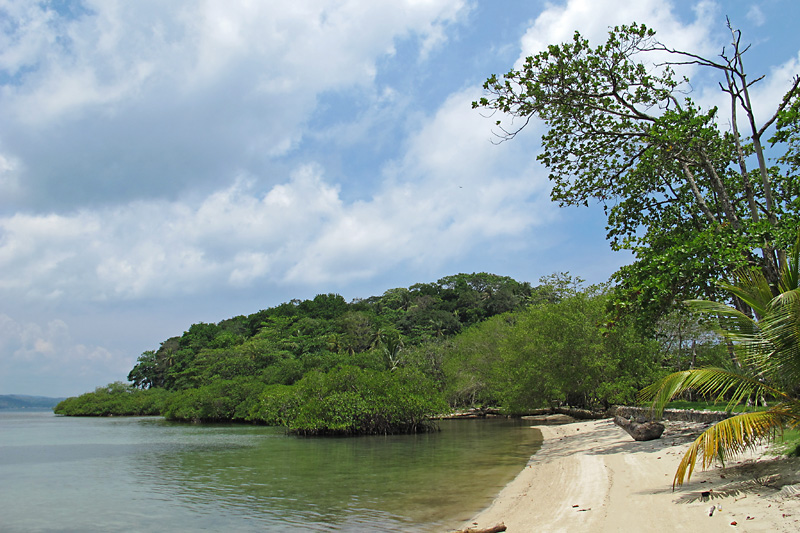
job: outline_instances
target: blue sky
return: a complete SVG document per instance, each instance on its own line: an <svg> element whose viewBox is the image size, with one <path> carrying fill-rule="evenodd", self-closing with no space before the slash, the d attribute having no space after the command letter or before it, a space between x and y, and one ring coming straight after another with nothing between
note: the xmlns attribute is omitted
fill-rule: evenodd
<svg viewBox="0 0 800 533"><path fill-rule="evenodd" d="M470 107L487 75L503 72L548 44L568 40L576 29L597 43L612 25L638 21L654 27L664 43L715 58L727 43L726 14L752 46L745 59L752 76L767 76L753 89L763 119L771 113L798 68L800 45L795 26L800 9L792 0L726 2L571 0L567 1L369 0L310 1L56 1L2 0L0 12L0 394L75 395L125 377L139 355L200 321L213 322L319 293L338 292L349 300L461 272L492 272L535 284L541 276L565 270L593 282L603 282L630 257L609 250L601 208L559 209L549 202L546 172L535 162L542 127L534 123L511 143L492 144L492 122ZM694 98L705 105L726 105L713 78L687 70L693 77Z"/></svg>

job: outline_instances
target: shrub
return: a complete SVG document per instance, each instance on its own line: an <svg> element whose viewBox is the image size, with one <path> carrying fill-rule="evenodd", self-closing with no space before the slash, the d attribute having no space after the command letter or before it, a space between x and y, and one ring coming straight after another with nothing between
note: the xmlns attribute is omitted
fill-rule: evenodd
<svg viewBox="0 0 800 533"><path fill-rule="evenodd" d="M160 415L172 394L164 389L152 389L142 390L120 382L116 382L102 387L98 387L95 391L78 396L65 399L53 408L56 414L71 416L137 416Z"/></svg>
<svg viewBox="0 0 800 533"><path fill-rule="evenodd" d="M290 433L301 435L338 435L413 433L435 429L430 417L447 410L447 405L433 382L421 373L406 369L398 369L394 372L363 369L353 366L343 366L326 373L315 371L309 372L293 386L271 386L262 393L260 406L251 412L251 419L286 427Z"/></svg>

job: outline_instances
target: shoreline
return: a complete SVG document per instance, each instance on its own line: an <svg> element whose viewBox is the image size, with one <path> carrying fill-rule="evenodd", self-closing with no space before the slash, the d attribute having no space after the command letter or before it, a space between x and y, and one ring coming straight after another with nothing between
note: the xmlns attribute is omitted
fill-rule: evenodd
<svg viewBox="0 0 800 533"><path fill-rule="evenodd" d="M703 471L698 464L690 481L672 491L672 482L677 466L689 444L704 427L700 424L665 422L666 429L661 439L638 443L609 419L559 425L536 425L543 435L543 444L516 478L499 493L492 504L460 527L464 530L489 528L504 523L509 533L541 532L695 531L760 531L791 532L800 530L800 458L779 459L764 455L765 448L730 461L726 468L713 467Z"/></svg>

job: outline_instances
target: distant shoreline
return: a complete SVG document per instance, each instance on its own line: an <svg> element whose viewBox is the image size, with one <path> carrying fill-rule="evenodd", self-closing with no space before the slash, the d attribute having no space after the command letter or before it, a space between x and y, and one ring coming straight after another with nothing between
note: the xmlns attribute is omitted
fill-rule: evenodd
<svg viewBox="0 0 800 533"><path fill-rule="evenodd" d="M24 410L28 411L33 410L52 410L63 398L11 394L13 395L0 395L0 411L20 410Z"/></svg>
<svg viewBox="0 0 800 533"><path fill-rule="evenodd" d="M33 411L40 412L53 412L53 407L27 407L23 406L21 407L0 407L0 412L29 412Z"/></svg>
<svg viewBox="0 0 800 533"><path fill-rule="evenodd" d="M730 531L734 521L739 531L800 531L800 499L781 487L789 483L800 483L800 458L778 459L765 456L763 447L758 453L731 461L726 469L712 468L703 472L698 465L690 482L672 492L672 482L675 470L690 442L703 426L684 422L666 422L667 429L660 440L636 443L609 419L539 427L544 439L543 445L517 477L504 488L490 506L461 527L465 528L488 528L504 522L509 533L536 531L561 532L576 531L613 532L627 530L662 532L676 530ZM712 504L715 512L709 516Z"/></svg>

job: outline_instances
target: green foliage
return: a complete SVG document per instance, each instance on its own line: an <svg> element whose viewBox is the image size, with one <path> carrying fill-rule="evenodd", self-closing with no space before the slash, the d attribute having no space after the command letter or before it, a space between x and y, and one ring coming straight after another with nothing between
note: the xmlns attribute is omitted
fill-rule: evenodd
<svg viewBox="0 0 800 533"><path fill-rule="evenodd" d="M505 277L482 273L449 276L434 283L418 284L406 289L393 289L380 296L348 303L338 294L321 294L310 300L295 300L246 316L237 316L215 324L201 323L191 325L182 335L165 340L158 349L143 352L127 377L133 383L127 392L131 397L155 390L173 391L168 402L155 411L178 420L240 420L269 421L263 416L251 416L252 398L259 398L263 389L278 391L302 381L304 377L335 372L341 367L357 367L375 378L384 372L399 375L384 383L387 392L397 392L398 382L408 389L412 382L403 377L421 371L426 373L427 396L433 401L439 398L442 377L441 354L435 346L457 334L464 327L499 313L524 307L532 295L531 285ZM70 414L79 414L82 408L89 414L122 414L131 411L121 403L93 397L91 402L78 402ZM315 416L322 417L327 410L342 411L346 399L355 401L349 390L315 405L320 411ZM366 424L367 431L395 431L406 426L389 417L389 422L376 421L374 427ZM404 404L399 394L393 394L391 401L414 415L412 427L424 427L412 408ZM381 407L391 415L390 405ZM334 422L332 427L341 427L341 422Z"/></svg>
<svg viewBox="0 0 800 533"><path fill-rule="evenodd" d="M219 380L201 387L179 391L174 394L163 413L166 418L174 420L197 421L242 421L246 420L257 399L266 386L262 381L248 377L241 376L235 379Z"/></svg>
<svg viewBox="0 0 800 533"><path fill-rule="evenodd" d="M499 404L509 412L522 412L541 407L563 404L592 408L606 407L611 404L631 401L640 387L652 379L659 370L660 355L656 342L644 338L631 324L621 323L614 330L604 331L600 326L607 320L606 307L608 295L601 286L579 291L571 284L564 284L569 290L549 291L552 298L518 312L495 317L471 328L453 340L446 349L443 367L448 400L455 405L482 403Z"/></svg>
<svg viewBox="0 0 800 533"><path fill-rule="evenodd" d="M709 367L673 373L642 390L640 396L643 401L649 401L657 415L673 399L687 390L696 390L700 395L724 402L728 411L737 405L758 402L769 399L773 403L764 411L743 413L723 421L707 429L692 444L679 465L673 483L678 484L691 477L698 456L702 456L702 467L708 467L716 458L723 461L766 440L772 440L787 426L794 428L800 427L800 402L798 398L800 378L800 233L782 271L779 284L780 295L774 296L766 277L760 270L739 270L736 285L723 285L727 290L745 302L755 313L755 318L718 302L702 301L687 302L694 310L716 317L719 333L734 345L740 368L733 370Z"/></svg>
<svg viewBox="0 0 800 533"><path fill-rule="evenodd" d="M195 323L180 336L164 341L158 350L143 352L128 377L134 386L142 389L161 388L178 391L203 387L219 380L230 380L240 376L258 376L265 384L292 384L310 370L329 370L341 364L349 364L377 370L395 368L403 365L404 354L409 348L453 336L465 327L497 314L524 307L534 293L530 285L506 277L480 273L448 276L434 283L418 284L406 289L391 289L382 296L348 303L338 294L321 294L310 300L289 302L250 315L231 318L217 324Z"/></svg>
<svg viewBox="0 0 800 533"><path fill-rule="evenodd" d="M229 420L282 425L299 434L393 433L429 429L428 418L456 406L499 405L511 412L564 402L594 408L629 399L644 377L651 378L659 352L624 323L609 332L599 327L609 320L605 313L606 291L600 288L583 289L581 279L563 273L542 278L539 287L490 274L461 274L404 289L392 289L381 296L346 304L338 295L324 295L305 302L294 301L247 316L236 317L216 324L194 324L181 336L165 340L158 350L144 352L129 375L132 384L113 394L164 393L165 400L157 412L176 420L220 421ZM112 402L83 402L69 414L79 414L82 407L89 414L117 414Z"/></svg>
<svg viewBox="0 0 800 533"><path fill-rule="evenodd" d="M743 70L739 31L732 30L732 45L715 61L673 49L657 41L653 30L636 23L611 29L605 42L595 46L576 32L571 42L551 45L503 76L491 75L484 85L487 95L472 104L502 117L496 123L501 141L513 138L535 117L545 124L540 160L549 170L552 200L565 207L601 203L607 215L607 229L612 248L632 250L636 260L616 273L615 315L636 315L641 327L648 328L677 301L693 298L721 298L723 294L714 282L726 278L743 265L763 265L768 281L776 282L781 259L775 250L789 244L786 228L797 227L800 214L798 163L800 109L797 78L777 109L776 159L793 171L785 174L767 165L767 150L762 139L773 120L758 126L749 95L750 81ZM718 108L702 109L686 96L691 88L688 80L678 78L671 67L689 62L720 75L722 90L730 96L731 117L721 117ZM740 132L737 115L745 117L749 132ZM729 124L733 131L723 132L717 123ZM514 127L506 129L504 119L509 119ZM749 170L754 158L758 169Z"/></svg>
<svg viewBox="0 0 800 533"><path fill-rule="evenodd" d="M420 372L401 368L394 372L379 372L351 366L343 366L326 373L312 370L293 386L272 386L263 391L259 407L251 411L250 419L272 424L283 425L292 433L303 435L332 435L411 433L433 429L430 416L446 411L447 405L437 393L435 385Z"/></svg>
<svg viewBox="0 0 800 533"><path fill-rule="evenodd" d="M77 397L68 398L60 402L53 410L57 414L71 416L135 416L160 415L172 396L168 391L161 389L142 390L120 382L115 382L102 387L98 387L94 392L86 393Z"/></svg>
<svg viewBox="0 0 800 533"><path fill-rule="evenodd" d="M727 346L714 331L713 326L708 320L691 313L682 306L663 316L654 327L655 337L658 340L663 357L662 365L666 369L677 371L708 366L726 366L732 363Z"/></svg>
<svg viewBox="0 0 800 533"><path fill-rule="evenodd" d="M658 368L658 350L654 343L645 339L629 324L619 324L614 330L604 333L599 327L606 319L605 308L608 296L598 288L592 288L585 292L568 297L557 303L533 306L519 316L515 328L502 347L500 355L502 359L497 390L503 404L513 411L521 411L558 402L585 407L607 407L612 404L630 401L641 386L651 380Z"/></svg>
<svg viewBox="0 0 800 533"><path fill-rule="evenodd" d="M513 333L516 319L513 315L501 315L470 327L457 337L442 347L441 367L444 378L446 396L451 405L456 407L478 405L501 405L500 383L497 375L502 371L503 360L501 354L508 337Z"/></svg>

